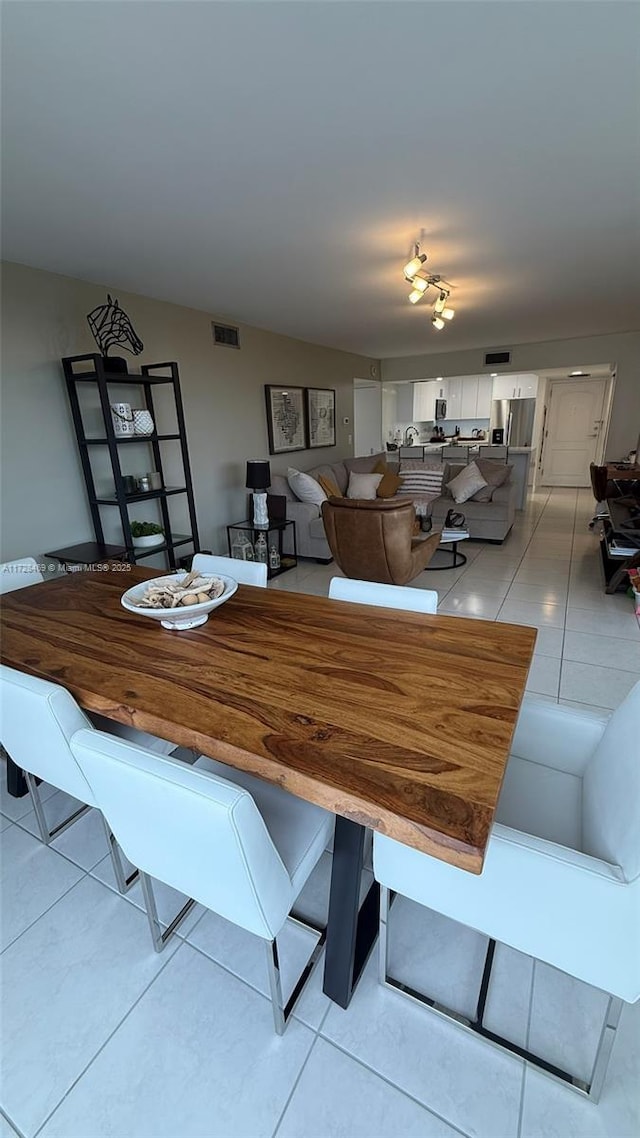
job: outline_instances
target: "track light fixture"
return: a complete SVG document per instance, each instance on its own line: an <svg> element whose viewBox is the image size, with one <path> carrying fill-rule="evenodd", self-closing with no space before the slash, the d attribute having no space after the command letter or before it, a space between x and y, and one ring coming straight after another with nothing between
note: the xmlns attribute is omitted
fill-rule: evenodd
<svg viewBox="0 0 640 1138"><path fill-rule="evenodd" d="M418 274L427 258L427 254L421 254L419 245L416 242L414 256L404 267L404 271L405 279L410 281Z"/></svg>
<svg viewBox="0 0 640 1138"><path fill-rule="evenodd" d="M455 310L447 305L451 289L447 282L438 274L426 274L421 272L423 266L427 259L427 255L420 252L420 245L416 243L414 249L414 257L405 265L403 270L405 278L412 286L408 296L409 302L415 305L424 297L430 287L435 286L438 290L438 295L433 305L432 324L438 331L445 327L445 322L452 320L455 314Z"/></svg>

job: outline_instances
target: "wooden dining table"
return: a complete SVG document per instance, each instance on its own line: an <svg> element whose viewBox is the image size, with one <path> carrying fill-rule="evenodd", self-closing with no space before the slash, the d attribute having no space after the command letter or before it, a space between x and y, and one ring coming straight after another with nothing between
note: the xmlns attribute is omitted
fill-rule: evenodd
<svg viewBox="0 0 640 1138"><path fill-rule="evenodd" d="M536 629L480 620L373 607L282 590L243 586L211 614L206 624L189 631L167 631L155 620L125 611L120 602L125 589L158 573L123 563L97 571L78 572L4 595L0 617L0 653L3 664L65 686L85 709L154 734L258 776L336 814L323 990L345 1008L377 934L378 889L375 882L360 906L365 830L369 827L472 873L481 872L535 642Z"/></svg>

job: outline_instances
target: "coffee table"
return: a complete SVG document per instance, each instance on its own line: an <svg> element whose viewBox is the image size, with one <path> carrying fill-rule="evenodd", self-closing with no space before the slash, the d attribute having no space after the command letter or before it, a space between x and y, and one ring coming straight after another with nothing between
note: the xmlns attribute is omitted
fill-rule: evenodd
<svg viewBox="0 0 640 1138"><path fill-rule="evenodd" d="M452 560L444 565L434 565L432 560L426 568L429 571L443 571L458 567L467 563L467 557L458 551L458 543L470 538L469 532L461 529L459 532L448 530L443 531L438 549L434 552L434 557L440 552L448 554L452 554ZM442 547L451 546L451 549Z"/></svg>

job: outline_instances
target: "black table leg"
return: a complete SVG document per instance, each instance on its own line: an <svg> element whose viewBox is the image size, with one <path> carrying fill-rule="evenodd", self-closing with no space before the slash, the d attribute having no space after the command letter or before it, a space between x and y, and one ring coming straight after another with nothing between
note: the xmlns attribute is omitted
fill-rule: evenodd
<svg viewBox="0 0 640 1138"><path fill-rule="evenodd" d="M27 784L21 769L13 761L9 755L7 755L7 789L9 794L14 797L24 797L28 792Z"/></svg>
<svg viewBox="0 0 640 1138"><path fill-rule="evenodd" d="M323 992L343 1008L348 1007L352 995L377 936L379 912L379 885L374 881L361 907L359 903L366 827L338 815L336 820L328 921L327 927Z"/></svg>

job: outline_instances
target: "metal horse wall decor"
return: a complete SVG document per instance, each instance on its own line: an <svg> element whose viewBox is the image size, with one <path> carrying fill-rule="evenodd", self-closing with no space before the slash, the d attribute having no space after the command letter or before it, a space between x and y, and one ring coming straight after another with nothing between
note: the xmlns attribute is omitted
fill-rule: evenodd
<svg viewBox="0 0 640 1138"><path fill-rule="evenodd" d="M117 344L134 355L139 355L143 349L143 343L137 335L129 317L119 306L118 300L113 301L108 293L107 303L97 307L88 314L87 319L92 333L104 358L108 357L109 346ZM127 363L125 359L120 357L109 357L109 370L127 372Z"/></svg>

